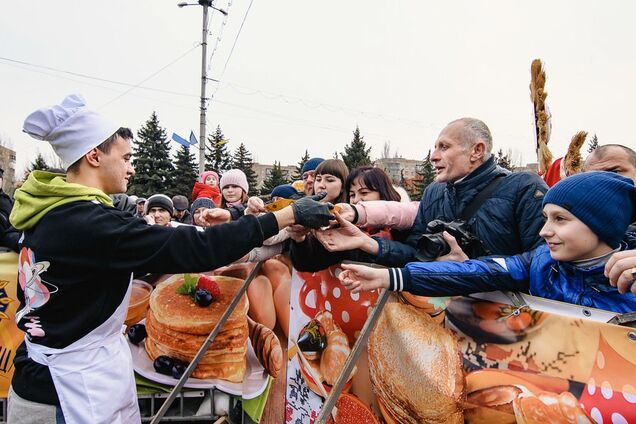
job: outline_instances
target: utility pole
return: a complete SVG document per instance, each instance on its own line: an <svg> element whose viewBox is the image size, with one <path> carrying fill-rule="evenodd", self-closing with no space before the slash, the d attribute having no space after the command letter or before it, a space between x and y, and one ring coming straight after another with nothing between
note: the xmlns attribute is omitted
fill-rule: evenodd
<svg viewBox="0 0 636 424"><path fill-rule="evenodd" d="M199 2L203 7L202 38L202 54L201 77L200 110L199 155L199 173L205 172L205 156L206 132L206 94L207 72L207 45L208 23L208 7L211 6L211 0L200 0Z"/></svg>
<svg viewBox="0 0 636 424"><path fill-rule="evenodd" d="M192 6L199 5L203 7L202 36L201 84L200 101L200 118L199 141L199 172L205 171L205 153L206 131L206 115L207 109L206 105L207 99L206 95L207 75L207 46L208 24L208 8L214 9L226 16L229 14L224 10L213 6L213 0L198 0L198 3L188 3L184 2L178 3L178 7Z"/></svg>

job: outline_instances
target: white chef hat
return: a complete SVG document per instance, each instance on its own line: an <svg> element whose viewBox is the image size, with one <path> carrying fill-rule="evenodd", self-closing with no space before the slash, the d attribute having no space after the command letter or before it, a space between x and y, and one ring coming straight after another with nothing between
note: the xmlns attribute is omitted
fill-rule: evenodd
<svg viewBox="0 0 636 424"><path fill-rule="evenodd" d="M42 108L30 114L24 121L23 130L35 139L49 141L57 155L61 158L64 168L67 169L84 155L113 135L120 127L109 121L98 113L86 108L86 102L80 94L73 94L66 97L61 104Z"/></svg>

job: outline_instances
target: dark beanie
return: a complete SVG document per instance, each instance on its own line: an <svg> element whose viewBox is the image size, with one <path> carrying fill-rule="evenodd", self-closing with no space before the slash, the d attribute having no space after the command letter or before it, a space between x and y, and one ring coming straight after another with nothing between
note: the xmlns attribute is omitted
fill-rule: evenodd
<svg viewBox="0 0 636 424"><path fill-rule="evenodd" d="M290 199L298 195L298 192L289 184L283 184L285 185L280 185L274 188L271 193L271 196L281 197L286 199Z"/></svg>
<svg viewBox="0 0 636 424"><path fill-rule="evenodd" d="M164 209L172 215L174 211L172 200L167 196L163 194L155 194L150 196L146 202L144 206L144 211L146 215L153 207L159 207Z"/></svg>
<svg viewBox="0 0 636 424"><path fill-rule="evenodd" d="M316 169L320 163L321 163L325 160L322 158L311 158L304 164L302 169L301 171L301 175L308 171L312 171Z"/></svg>
<svg viewBox="0 0 636 424"><path fill-rule="evenodd" d="M631 180L612 172L597 171L581 173L565 178L549 189L544 198L543 204L555 204L567 210L591 229L600 239L611 247L616 248L620 243L628 227L636 218L636 188Z"/></svg>
<svg viewBox="0 0 636 424"><path fill-rule="evenodd" d="M194 215L194 212L199 208L204 208L211 209L215 207L214 203L213 202L210 198L200 197L193 201L190 210L191 214Z"/></svg>

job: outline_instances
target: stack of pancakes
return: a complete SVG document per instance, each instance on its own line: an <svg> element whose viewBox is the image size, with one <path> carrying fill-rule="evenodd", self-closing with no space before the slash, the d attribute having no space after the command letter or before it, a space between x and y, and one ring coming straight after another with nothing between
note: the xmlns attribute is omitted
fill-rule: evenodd
<svg viewBox="0 0 636 424"><path fill-rule="evenodd" d="M147 336L145 340L145 348L151 359L164 355L190 363L223 314L236 293L243 284L243 280L229 277L218 276L214 277L220 287L221 295L208 306L204 307L197 305L189 295L178 294L175 290L183 284L183 275L177 275L159 284L152 293L150 300L150 308L146 320ZM222 379L234 382L242 382L246 369L246 358L248 338L247 310L248 305L244 294L236 307L207 351L193 372L192 377L206 379Z"/></svg>
<svg viewBox="0 0 636 424"><path fill-rule="evenodd" d="M412 423L464 423L463 406L465 400L465 382L458 343L454 335L434 322L428 314L412 306L399 303L387 303L369 340L368 347L370 374L373 389L377 396L378 405L387 422Z"/></svg>

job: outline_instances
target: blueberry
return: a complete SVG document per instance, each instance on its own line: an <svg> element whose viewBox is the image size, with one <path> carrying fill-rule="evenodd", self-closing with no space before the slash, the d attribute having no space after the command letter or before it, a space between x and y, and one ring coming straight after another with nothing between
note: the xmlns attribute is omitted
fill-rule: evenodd
<svg viewBox="0 0 636 424"><path fill-rule="evenodd" d="M153 363L153 366L156 372L166 375L172 375L172 369L174 365L174 360L168 356L163 355L158 357L157 357Z"/></svg>
<svg viewBox="0 0 636 424"><path fill-rule="evenodd" d="M188 365L180 361L175 361L171 371L172 375L172 377L176 379L180 379L184 373Z"/></svg>
<svg viewBox="0 0 636 424"><path fill-rule="evenodd" d="M127 334L129 339L133 344L137 345L141 342L147 337L147 332L144 324L136 324L131 326L127 330Z"/></svg>
<svg viewBox="0 0 636 424"><path fill-rule="evenodd" d="M213 297L210 292L204 289L197 289L195 293L195 301L199 306L203 306L204 307L208 306L212 303L213 299Z"/></svg>

